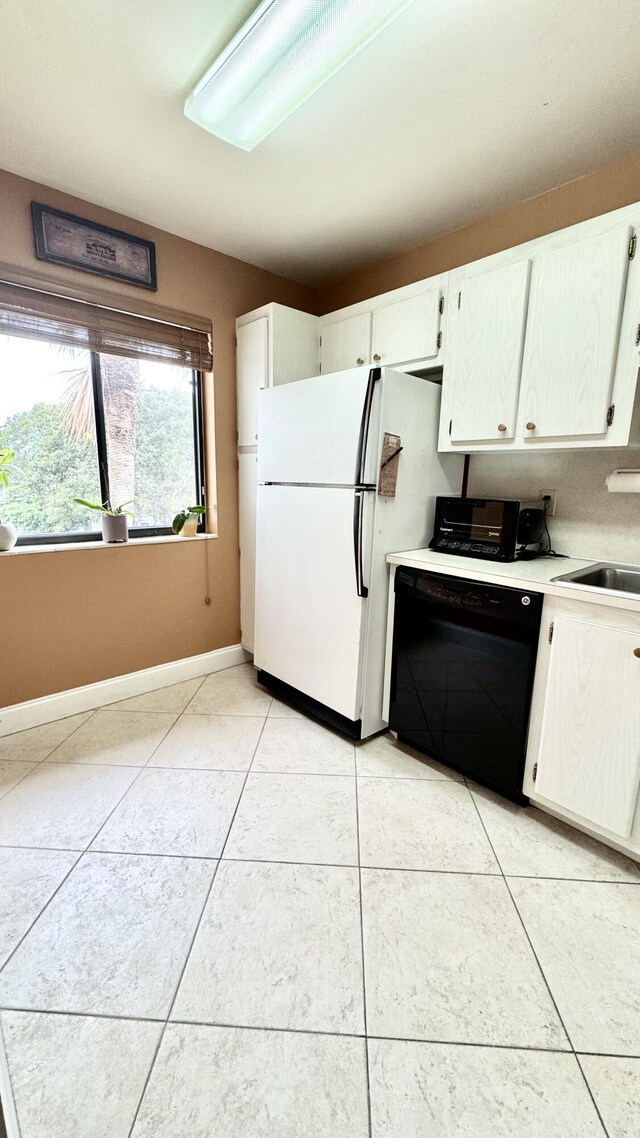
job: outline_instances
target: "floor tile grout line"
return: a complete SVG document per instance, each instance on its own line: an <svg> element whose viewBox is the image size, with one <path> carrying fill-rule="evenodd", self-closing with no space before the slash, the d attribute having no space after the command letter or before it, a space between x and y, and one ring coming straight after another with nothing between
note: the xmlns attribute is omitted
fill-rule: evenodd
<svg viewBox="0 0 640 1138"><path fill-rule="evenodd" d="M92 846L114 813L119 807L129 792L134 786L142 775L143 771L147 769L147 764L138 768L133 767L123 768L132 770L137 769L138 773L132 780L122 795L92 837L84 851L85 853L90 852ZM156 745L152 751L147 762L153 757L171 728L168 728ZM172 725L173 727L179 715Z"/></svg>
<svg viewBox="0 0 640 1138"><path fill-rule="evenodd" d="M40 759L33 760L27 759L8 759L7 762L28 763L31 765L31 769L25 772L12 787L0 794L0 803L6 798L24 782L29 777L35 774L36 770L48 762L50 756L69 738L95 714L95 709L91 709L86 718L71 731L68 736L47 753ZM52 723L62 721L66 718L72 718L72 716L67 716L60 720L51 721ZM1 736L0 741L4 738L11 738L11 736ZM38 728L26 728L25 731L33 730ZM50 724L41 724L40 726L46 727ZM16 732L12 734L22 734L22 732Z"/></svg>
<svg viewBox="0 0 640 1138"><path fill-rule="evenodd" d="M126 1013L120 1014L59 1009L47 1009L6 1005L0 1005L0 1015L5 1012L17 1012L30 1015L57 1016L105 1020L117 1022L121 1020L167 1026L177 1025L206 1027L244 1031L271 1032L275 1033L325 1036L341 1039L367 1039L376 1041L420 1044L448 1047L466 1047L490 1050L525 1051L546 1054L571 1055L600 1058L613 1058L634 1061L640 1060L640 1055L603 1052L575 1052L570 1048L546 1047L515 1043L497 1044L473 1040L422 1038L414 1036L395 1036L372 1033L367 1036L363 1033L330 1031L323 1029L295 1028L280 1026L222 1022L190 1019L181 1017L166 1022L164 1017L143 1016Z"/></svg>
<svg viewBox="0 0 640 1138"><path fill-rule="evenodd" d="M174 715L173 721L167 728L158 743L147 758L143 765L143 769L147 769L148 766L151 760L154 756L171 731L176 725L180 719L182 714L180 712ZM152 714L174 714L172 713L166 713L161 712L157 713L149 713Z"/></svg>
<svg viewBox="0 0 640 1138"><path fill-rule="evenodd" d="M57 760L51 762L47 759L42 761L48 765L57 766L110 767L117 767L123 769L153 770L208 771L215 773L247 773L248 768L202 767L183 767L154 765L151 761L143 764L131 764L108 762L86 762L78 761L68 762ZM342 778L355 778L355 775L322 771L253 770L252 774L279 775ZM439 781L443 780L408 780L403 781ZM154 750L154 754L164 740L165 736ZM390 778L385 781L398 781Z"/></svg>
<svg viewBox="0 0 640 1138"><path fill-rule="evenodd" d="M134 1022L149 1023L160 1025L165 1025L165 1020L163 1016L141 1015L126 1013L119 1014L106 1012L84 1011L62 1008L41 1008L27 1007L20 1005L0 1004L0 1016L5 1013L20 1013L32 1015L53 1016L62 1016L72 1018L105 1020L117 1022L122 1020Z"/></svg>
<svg viewBox="0 0 640 1138"><path fill-rule="evenodd" d="M26 939L69 877L77 867L82 859L90 850L91 846L109 819L122 802L126 795L136 782L145 768L138 768L138 773L129 785L92 837L89 842L80 852L73 865L36 916L26 932L21 938L0 968L0 975ZM25 848L11 846L2 848ZM79 852L75 850L64 851L60 852ZM89 722L88 718L82 722ZM38 847L25 847L29 848L40 848ZM96 853L102 851L92 851Z"/></svg>
<svg viewBox="0 0 640 1138"><path fill-rule="evenodd" d="M124 769L155 769L178 770L227 771L244 774L247 768L212 766L182 766L163 764L153 764L152 759L160 746L182 717L179 714L148 761L144 763L125 763L110 761L101 762L76 760L53 759L49 756L42 760L6 760L15 762L25 761L31 763L34 768L43 764L59 766L120 767ZM416 782L430 784L434 783L452 785L463 785L461 781L443 777L428 778L408 776L376 775L359 773L355 774L322 770L313 771L301 770L254 769L253 774L306 775L317 777L329 777L354 778L396 783ZM245 718L262 718L262 716L251 716ZM27 777L30 771L22 777Z"/></svg>
<svg viewBox="0 0 640 1138"><path fill-rule="evenodd" d="M470 795L484 831L502 875L503 880L512 904L540 973L563 1031L570 1046L572 1052L575 1056L575 1050L572 1039L561 1014L547 978L531 939L501 864L474 796L470 790Z"/></svg>
<svg viewBox="0 0 640 1138"><path fill-rule="evenodd" d="M21 846L14 843L7 845L0 844L0 849L46 850L53 852L73 852L82 855L92 855L102 854L113 856L151 857L211 861L216 861L269 864L320 866L335 868L358 868L357 862L329 863L325 862L292 860L273 858L241 857L237 855L225 857L219 854L212 855L202 854L176 854L154 851L110 850L94 849L90 847L78 850L60 847ZM450 870L425 867L406 867L375 865L366 865L361 868L387 872L410 873L450 874L456 876L489 877L503 877L499 871Z"/></svg>
<svg viewBox="0 0 640 1138"><path fill-rule="evenodd" d="M95 715L97 708L89 709L89 714L72 731L43 758L42 762L47 762L54 753L80 730L80 728L90 721Z"/></svg>
<svg viewBox="0 0 640 1138"><path fill-rule="evenodd" d="M224 672L230 671L234 668L244 666L242 665L232 665L230 668L220 669L215 672L206 673L201 677L201 682L196 690L187 702L185 706L180 714L186 714L188 709L196 697L207 680L214 676Z"/></svg>
<svg viewBox="0 0 640 1138"><path fill-rule="evenodd" d="M16 842L6 843L0 842L0 850L13 850L50 852L57 853L66 852L79 854L119 856L171 858L180 860L215 861L268 864L279 864L286 865L295 864L345 869L358 867L357 863L341 863L289 861L275 858L243 858L236 855L232 857L223 857L219 854L193 854L138 850L101 849L53 846L25 845ZM504 877L508 880L557 881L573 882L579 884L612 885L636 888L640 887L640 881L630 881L607 878L558 877L518 874L505 874L499 869L492 871L442 869L433 867L416 867L380 865L361 865L362 869L399 873L423 873L443 875L478 877ZM224 773L249 773L244 771L223 772Z"/></svg>
<svg viewBox="0 0 640 1138"><path fill-rule="evenodd" d="M507 880L542 881L556 881L573 882L579 884L628 886L636 888L640 885L640 881L619 879L610 877L606 878L567 877L546 875L526 874L505 873L504 875Z"/></svg>
<svg viewBox="0 0 640 1138"><path fill-rule="evenodd" d="M71 847L40 846L26 845L22 845L18 843L0 843L0 849L13 850L51 852L57 853L62 852L76 853L80 855L85 852L83 848Z"/></svg>
<svg viewBox="0 0 640 1138"><path fill-rule="evenodd" d="M128 703L131 699L137 699L178 685L178 684L191 682L193 680L201 680L194 694L188 698L183 708L177 712L178 716L183 714L206 680L209 676L217 673L206 673L201 676L191 677L187 680L178 681L174 684L167 684L157 688L152 688L145 692L141 692L137 696L125 697L120 701L115 701L106 705L101 705L102 709L107 710L114 710L126 713L134 713L141 709L118 706L118 704ZM150 712L146 712L142 709L143 713L147 713L152 714L158 711L162 713L162 709L154 709Z"/></svg>
<svg viewBox="0 0 640 1138"><path fill-rule="evenodd" d="M68 850L70 851L54 851L57 852L68 852L77 854L77 856L67 872L61 880L21 937L0 967L0 976L40 919L60 890L77 866L84 855L84 851ZM22 848L20 847L7 847L10 848Z"/></svg>
<svg viewBox="0 0 640 1138"><path fill-rule="evenodd" d="M153 748L147 760L139 763L125 763L114 761L107 761L101 762L91 761L55 759L51 757L79 730L92 718L96 711L105 710L104 708L96 708L93 713L49 754L41 762L47 766L66 766L102 768L106 767L113 768L144 770L168 734L172 729L180 717L180 713L164 712L143 713L143 714L174 715L173 721L166 729L160 740Z"/></svg>
<svg viewBox="0 0 640 1138"><path fill-rule="evenodd" d="M609 1138L609 1131L605 1123L599 1108L594 1094L592 1090L578 1054L574 1050L574 1056L581 1076L584 1082L585 1086L601 1124L604 1134L608 1138Z"/></svg>
<svg viewBox="0 0 640 1138"><path fill-rule="evenodd" d="M364 937L363 899L361 865L360 825L359 808L358 781L356 776L355 784L356 832L357 841L358 881L360 928L360 939L362 970L363 1019L365 1040L364 1044L365 1054L368 1130L369 1138L372 1138L371 1086L368 1039L366 973ZM357 760L354 746L354 762L357 771Z"/></svg>
<svg viewBox="0 0 640 1138"><path fill-rule="evenodd" d="M263 734L268 715L267 710L251 761L246 773L227 832L220 856L214 868L210 884L206 894L180 974L177 981L167 1015L161 1031L156 1049L136 1107L128 1134L128 1138L132 1136L157 1059L178 995L214 886L220 864L239 806L253 762Z"/></svg>
<svg viewBox="0 0 640 1138"><path fill-rule="evenodd" d="M255 746L250 766L246 772L234 810L228 826L226 836L222 845L221 851L215 867L210 885L197 923L194 932L173 996L166 1019L167 1024L169 1022L188 963L201 925L224 853L240 804L255 755L259 747L266 722L267 716L265 716L261 732Z"/></svg>
<svg viewBox="0 0 640 1138"><path fill-rule="evenodd" d="M15 790L28 778L35 773L37 769L41 766L44 760L35 763L30 770L25 771L22 776L18 779L16 783L0 795L0 804L11 795L11 793Z"/></svg>
<svg viewBox="0 0 640 1138"><path fill-rule="evenodd" d="M157 1042L142 1088L132 1119L131 1124L127 1133L127 1138L131 1138L136 1124L140 1109L150 1081L151 1075L155 1065L164 1037L168 1021L164 1021L160 1028Z"/></svg>
<svg viewBox="0 0 640 1138"><path fill-rule="evenodd" d="M171 1019L171 1015L176 1000L177 1000L184 972L186 972L190 957L195 944L199 929L202 924L208 903L208 899L210 899L216 875L217 875L220 867L220 859L218 859L215 864L211 878L211 882L208 886L202 908L195 927L186 956L184 956L184 960L177 983L173 992L173 996L166 1015L165 1020L159 1033L157 1044L153 1057L151 1060L145 1081L140 1092L140 1095L136 1109L133 1113L133 1117L131 1121L131 1126L128 1132L128 1138L131 1138L134 1129L138 1120L138 1116L149 1085L150 1080L154 1070L159 1052L162 1046L166 1030ZM244 791L248 775L248 769L247 772L236 803L236 808L233 813L227 834L222 847L221 856L225 846L227 846L227 840L229 836L230 829L237 812L239 803ZM266 715L263 721L258 743L262 738L262 733L264 730L264 725L266 722ZM96 833L96 838L92 838L95 842L98 835ZM198 694L195 691L193 698ZM249 765L249 770L251 770L251 765ZM199 687L203 687L201 683ZM150 756L149 760L154 756ZM181 714L184 715L184 710ZM200 689L198 686L198 692Z"/></svg>
<svg viewBox="0 0 640 1138"><path fill-rule="evenodd" d="M448 784L460 785L464 785L464 780L455 778L448 775L420 776L414 775L390 775L372 774L365 772L357 771L357 778L397 782L416 782L425 783L444 782Z"/></svg>

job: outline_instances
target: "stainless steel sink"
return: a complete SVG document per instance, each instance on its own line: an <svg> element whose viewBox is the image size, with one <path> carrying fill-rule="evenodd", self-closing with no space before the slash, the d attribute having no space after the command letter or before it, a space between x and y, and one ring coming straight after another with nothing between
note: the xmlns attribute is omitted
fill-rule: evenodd
<svg viewBox="0 0 640 1138"><path fill-rule="evenodd" d="M633 595L640 596L640 567L630 566L612 563L598 563L552 579L554 583L559 582L592 589L620 592Z"/></svg>

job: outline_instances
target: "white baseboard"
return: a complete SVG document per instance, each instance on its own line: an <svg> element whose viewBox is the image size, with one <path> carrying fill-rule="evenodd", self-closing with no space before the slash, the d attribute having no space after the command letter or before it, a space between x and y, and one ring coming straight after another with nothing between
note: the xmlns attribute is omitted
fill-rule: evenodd
<svg viewBox="0 0 640 1138"><path fill-rule="evenodd" d="M250 658L241 645L237 644L213 651L167 663L10 706L0 709L0 737L63 718L179 682L242 664Z"/></svg>

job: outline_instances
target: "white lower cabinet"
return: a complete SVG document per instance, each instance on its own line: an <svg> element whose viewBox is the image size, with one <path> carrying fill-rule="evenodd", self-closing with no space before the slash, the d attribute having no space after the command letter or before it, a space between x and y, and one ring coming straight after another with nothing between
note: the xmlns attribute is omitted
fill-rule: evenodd
<svg viewBox="0 0 640 1138"><path fill-rule="evenodd" d="M534 694L524 793L571 819L584 824L591 832L615 839L631 850L640 849L638 798L640 786L640 614L587 602L549 598L545 604Z"/></svg>

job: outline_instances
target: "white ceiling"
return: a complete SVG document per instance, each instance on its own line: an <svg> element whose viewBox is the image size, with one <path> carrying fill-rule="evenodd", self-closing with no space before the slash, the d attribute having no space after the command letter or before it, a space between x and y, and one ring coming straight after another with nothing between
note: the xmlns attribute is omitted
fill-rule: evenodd
<svg viewBox="0 0 640 1138"><path fill-rule="evenodd" d="M0 166L301 281L315 285L562 183L640 147L640 0L419 0L252 153L244 153L205 133L183 116L183 100L195 82L254 7L258 0L2 0L0 7Z"/></svg>

